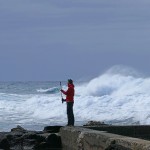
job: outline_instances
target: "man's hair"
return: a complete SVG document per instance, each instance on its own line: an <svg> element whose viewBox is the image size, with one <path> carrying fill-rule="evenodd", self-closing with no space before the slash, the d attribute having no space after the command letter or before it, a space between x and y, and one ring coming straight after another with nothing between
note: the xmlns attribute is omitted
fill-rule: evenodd
<svg viewBox="0 0 150 150"><path fill-rule="evenodd" d="M68 83L73 84L73 80L72 79L68 79Z"/></svg>

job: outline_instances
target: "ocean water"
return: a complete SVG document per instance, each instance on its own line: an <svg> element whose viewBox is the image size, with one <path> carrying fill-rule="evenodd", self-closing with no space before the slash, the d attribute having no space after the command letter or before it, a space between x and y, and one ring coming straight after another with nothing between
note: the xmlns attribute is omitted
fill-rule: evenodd
<svg viewBox="0 0 150 150"><path fill-rule="evenodd" d="M131 69L127 68L120 69L116 68L112 68L100 75L88 81L84 82L75 81L75 101L74 105L75 125L82 125L87 122L91 120L100 121L104 121L105 123L112 124L128 125L135 124L143 124L145 125L150 124L150 78L148 77L143 77L138 73ZM13 128L19 125L27 129L36 130L43 130L44 127L48 125L64 125L67 123L66 108L66 104L61 102L60 85L60 81L54 82L48 81L46 82L0 82L0 131L8 131ZM63 89L67 90L66 82L62 82Z"/></svg>

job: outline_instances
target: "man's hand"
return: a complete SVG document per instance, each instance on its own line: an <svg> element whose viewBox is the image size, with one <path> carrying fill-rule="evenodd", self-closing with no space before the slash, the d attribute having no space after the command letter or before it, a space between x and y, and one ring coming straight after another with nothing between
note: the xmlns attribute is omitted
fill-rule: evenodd
<svg viewBox="0 0 150 150"><path fill-rule="evenodd" d="M67 100L62 98L62 103L65 102L67 102L65 101Z"/></svg>

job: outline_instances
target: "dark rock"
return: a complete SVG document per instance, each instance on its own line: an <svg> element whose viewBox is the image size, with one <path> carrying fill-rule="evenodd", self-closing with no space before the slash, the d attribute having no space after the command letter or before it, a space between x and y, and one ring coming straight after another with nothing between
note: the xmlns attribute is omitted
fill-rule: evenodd
<svg viewBox="0 0 150 150"><path fill-rule="evenodd" d="M53 132L59 132L60 126L52 127L47 127L43 128L46 130L42 131L30 131L26 130L20 126L16 126L18 127L11 129L11 132L1 132L0 135L0 150L34 150L46 150L51 149L51 150L56 148L59 149L61 148L61 140L60 136L57 136L57 135L53 133L49 133L50 131Z"/></svg>
<svg viewBox="0 0 150 150"><path fill-rule="evenodd" d="M52 134L48 136L46 140L46 141L48 144L50 148L61 148L61 140L60 136L57 136L56 134Z"/></svg>
<svg viewBox="0 0 150 150"><path fill-rule="evenodd" d="M133 149L126 148L122 147L124 146L116 145L110 145L109 147L104 150L131 150Z"/></svg>
<svg viewBox="0 0 150 150"><path fill-rule="evenodd" d="M40 150L55 149L60 149L61 147L61 140L60 136L58 136L55 134L50 134L44 142L38 143L34 146L34 150Z"/></svg>
<svg viewBox="0 0 150 150"><path fill-rule="evenodd" d="M15 128L11 129L11 132L20 132L24 133L28 131L26 130L20 126L19 125Z"/></svg>
<svg viewBox="0 0 150 150"><path fill-rule="evenodd" d="M60 129L62 126L48 126L44 128L44 132L53 133L58 133Z"/></svg>
<svg viewBox="0 0 150 150"><path fill-rule="evenodd" d="M111 143L105 150L132 150L130 148L126 148L120 145L117 145L115 140L114 139Z"/></svg>
<svg viewBox="0 0 150 150"><path fill-rule="evenodd" d="M48 143L44 142L40 143L39 143L35 145L33 149L36 150L43 150L48 148L49 147Z"/></svg>
<svg viewBox="0 0 150 150"><path fill-rule="evenodd" d="M86 124L82 126L96 126L109 125L104 123L105 122L95 121L90 121Z"/></svg>
<svg viewBox="0 0 150 150"><path fill-rule="evenodd" d="M34 139L38 142L41 142L45 140L46 139L42 136L35 133L30 132L32 133L28 132L30 133L26 133L21 137L24 139Z"/></svg>
<svg viewBox="0 0 150 150"><path fill-rule="evenodd" d="M0 148L5 150L9 150L10 149L10 145L8 140L6 139L8 138L4 138L0 140Z"/></svg>

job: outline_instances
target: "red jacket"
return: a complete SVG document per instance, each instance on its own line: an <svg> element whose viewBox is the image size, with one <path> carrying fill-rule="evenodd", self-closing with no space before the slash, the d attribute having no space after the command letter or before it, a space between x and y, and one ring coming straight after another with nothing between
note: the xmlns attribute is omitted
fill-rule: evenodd
<svg viewBox="0 0 150 150"><path fill-rule="evenodd" d="M68 87L67 91L61 90L62 93L66 95L66 102L74 102L74 92L75 94L74 85L73 84L69 84L68 82Z"/></svg>

